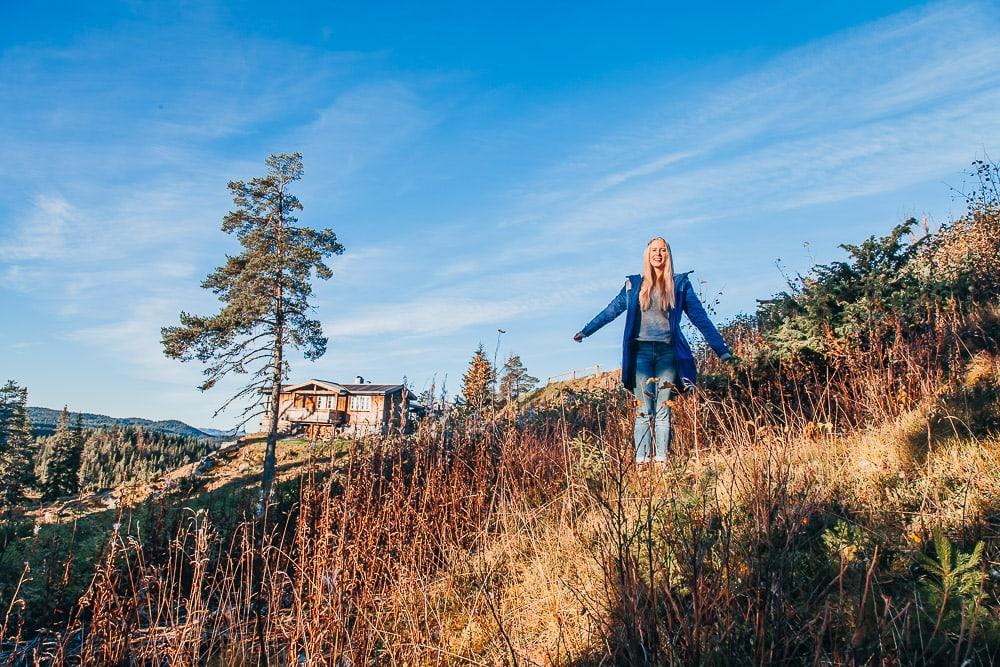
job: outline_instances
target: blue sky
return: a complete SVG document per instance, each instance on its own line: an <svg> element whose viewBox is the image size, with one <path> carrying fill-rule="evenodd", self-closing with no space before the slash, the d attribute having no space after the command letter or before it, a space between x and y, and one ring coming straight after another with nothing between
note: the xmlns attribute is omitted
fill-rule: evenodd
<svg viewBox="0 0 1000 667"><path fill-rule="evenodd" d="M330 339L327 356L310 364L293 355L293 379L400 381L405 374L419 391L435 373L453 389L480 341L493 353L498 326L505 329L499 356L516 351L537 377L595 364L617 366L620 320L578 345L570 337L616 294L625 274L638 271L644 242L656 234L671 241L678 270L691 269L721 322L784 286L776 260L790 273L839 256L838 242L855 242L914 214L939 225L963 210L953 191L971 160L1000 150L1000 7L984 2L690 3L547 3L322 3L310 4L108 3L0 3L0 362L0 376L28 385L31 404L125 416L176 418L201 426L227 427L232 417L211 415L236 382L199 393L200 366L162 357L159 327L176 323L179 311L214 313L219 303L198 284L237 245L219 227L230 206L226 181L260 176L267 153L303 152L302 223L334 227L348 252L332 261L335 278L316 284L315 311Z"/></svg>

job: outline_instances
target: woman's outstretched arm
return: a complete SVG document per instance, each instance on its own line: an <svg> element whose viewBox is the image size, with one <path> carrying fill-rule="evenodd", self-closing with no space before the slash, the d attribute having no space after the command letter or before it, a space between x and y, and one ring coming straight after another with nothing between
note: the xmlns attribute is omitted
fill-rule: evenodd
<svg viewBox="0 0 1000 667"><path fill-rule="evenodd" d="M628 280L621 289L617 296L579 332L585 337L590 336L602 327L612 321L623 312L627 309L627 292Z"/></svg>
<svg viewBox="0 0 1000 667"><path fill-rule="evenodd" d="M723 361L727 360L733 356L727 345L707 314L696 293L690 281L687 279L685 287L684 310L690 320L702 334L708 344Z"/></svg>

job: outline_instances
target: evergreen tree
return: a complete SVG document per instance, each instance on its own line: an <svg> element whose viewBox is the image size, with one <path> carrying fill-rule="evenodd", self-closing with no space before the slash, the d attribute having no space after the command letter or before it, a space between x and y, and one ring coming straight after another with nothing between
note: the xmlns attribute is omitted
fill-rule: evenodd
<svg viewBox="0 0 1000 667"><path fill-rule="evenodd" d="M81 492L111 488L127 482L145 482L164 472L201 459L213 449L211 441L177 434L172 434L149 430L141 426L118 426L93 430L85 437L79 468L78 481Z"/></svg>
<svg viewBox="0 0 1000 667"><path fill-rule="evenodd" d="M83 418L81 413L77 413L73 429L74 445L74 449L76 453L75 467L74 472L78 474L80 463L80 458L86 442L86 434L83 427Z"/></svg>
<svg viewBox="0 0 1000 667"><path fill-rule="evenodd" d="M499 390L500 398L505 404L514 401L523 394L532 390L539 381L537 377L529 375L519 355L512 353L506 361L502 369Z"/></svg>
<svg viewBox="0 0 1000 667"><path fill-rule="evenodd" d="M10 380L0 390L0 505L10 506L24 499L24 488L32 483L33 440L31 423L27 413L27 389L18 386L14 381Z"/></svg>
<svg viewBox="0 0 1000 667"><path fill-rule="evenodd" d="M266 412L270 416L261 487L261 509L270 495L275 469L280 386L289 373L285 354L288 347L304 350L304 357L313 361L325 353L327 343L318 320L310 319L311 276L328 279L333 275L323 258L341 254L344 249L331 229L316 230L298 225L294 212L303 208L288 187L303 175L300 153L271 155L266 160L268 175L245 181L233 181L228 186L237 208L226 215L221 229L236 236L244 250L239 255L227 257L227 261L208 276L201 286L216 293L224 305L219 313L206 317L181 312L180 326L162 327L162 342L166 356L184 361L195 359L209 364L204 370L205 380L199 388L206 391L228 374L250 374L250 381L221 405L216 415L234 402L247 402L237 428ZM260 404L262 394L269 397L262 410Z"/></svg>
<svg viewBox="0 0 1000 667"><path fill-rule="evenodd" d="M477 413L482 413L485 408L491 405L492 393L496 376L495 369L486 354L483 345L480 343L462 380L462 401L471 410Z"/></svg>
<svg viewBox="0 0 1000 667"><path fill-rule="evenodd" d="M49 500L78 492L77 474L80 463L82 444L82 433L71 427L68 409L65 406L58 419L55 432L52 436L46 439L37 470L38 478L38 486L43 498Z"/></svg>
<svg viewBox="0 0 1000 667"><path fill-rule="evenodd" d="M435 385L433 381L430 386L419 393L416 402L426 410L426 414L430 414L433 413L435 406Z"/></svg>
<svg viewBox="0 0 1000 667"><path fill-rule="evenodd" d="M437 398L437 390L436 375L431 378L431 383L417 395L416 402L420 410L421 417L431 416L434 417L439 417L443 411L444 401Z"/></svg>

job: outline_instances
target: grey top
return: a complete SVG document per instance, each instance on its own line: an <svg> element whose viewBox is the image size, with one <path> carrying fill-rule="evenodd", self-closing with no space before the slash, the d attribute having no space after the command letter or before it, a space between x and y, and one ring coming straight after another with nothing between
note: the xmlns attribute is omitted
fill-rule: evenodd
<svg viewBox="0 0 1000 667"><path fill-rule="evenodd" d="M668 315L669 311L665 311L661 310L657 303L653 303L648 310L641 310L639 331L636 336L636 340L643 341L652 341L671 342L672 339Z"/></svg>

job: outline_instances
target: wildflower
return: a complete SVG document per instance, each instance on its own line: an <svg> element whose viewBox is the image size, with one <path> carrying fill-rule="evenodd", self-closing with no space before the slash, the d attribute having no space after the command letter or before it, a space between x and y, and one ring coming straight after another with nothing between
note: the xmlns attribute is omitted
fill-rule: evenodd
<svg viewBox="0 0 1000 667"><path fill-rule="evenodd" d="M918 545L922 543L923 541L921 537L916 533L915 532L911 532L908 537L911 541Z"/></svg>

